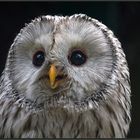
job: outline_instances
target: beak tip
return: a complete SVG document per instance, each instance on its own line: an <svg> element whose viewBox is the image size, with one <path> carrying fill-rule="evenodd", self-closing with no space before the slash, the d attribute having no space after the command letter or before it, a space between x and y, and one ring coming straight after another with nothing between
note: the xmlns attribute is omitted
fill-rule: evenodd
<svg viewBox="0 0 140 140"><path fill-rule="evenodd" d="M50 84L52 89L54 89L58 86L57 85L56 83L52 83Z"/></svg>

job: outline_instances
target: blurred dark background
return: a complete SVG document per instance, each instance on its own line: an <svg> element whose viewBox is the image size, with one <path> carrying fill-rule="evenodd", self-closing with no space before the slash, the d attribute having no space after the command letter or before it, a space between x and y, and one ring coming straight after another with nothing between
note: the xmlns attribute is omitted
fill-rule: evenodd
<svg viewBox="0 0 140 140"><path fill-rule="evenodd" d="M113 30L115 34L119 39L125 52L129 67L130 71L131 78L132 96L132 120L130 132L127 138L140 138L140 81L140 2L96 2L91 2L0 2L0 73L3 71L8 51L9 48L13 41L13 40L22 27L27 23L28 23L33 19L41 15L46 15L48 14L53 15L57 14L58 15L71 15L75 13L83 13L88 15L97 19L106 25L112 30Z"/></svg>

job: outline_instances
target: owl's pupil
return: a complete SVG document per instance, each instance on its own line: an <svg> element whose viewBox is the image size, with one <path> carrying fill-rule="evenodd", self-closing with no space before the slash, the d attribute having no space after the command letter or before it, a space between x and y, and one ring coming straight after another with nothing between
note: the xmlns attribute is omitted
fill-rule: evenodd
<svg viewBox="0 0 140 140"><path fill-rule="evenodd" d="M43 63L45 60L45 55L43 51L39 51L35 53L33 57L33 63L35 66L40 67Z"/></svg>
<svg viewBox="0 0 140 140"><path fill-rule="evenodd" d="M72 50L71 56L70 54L69 59L70 63L76 66L79 66L85 63L86 61L86 55L80 50L74 50L73 52Z"/></svg>

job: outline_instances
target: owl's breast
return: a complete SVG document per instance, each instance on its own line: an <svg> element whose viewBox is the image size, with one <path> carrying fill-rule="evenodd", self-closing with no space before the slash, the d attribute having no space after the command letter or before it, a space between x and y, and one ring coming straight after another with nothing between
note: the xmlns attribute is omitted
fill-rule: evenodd
<svg viewBox="0 0 140 140"><path fill-rule="evenodd" d="M127 130L123 131L119 128L126 126L125 128L128 127L123 120L119 123L120 122L116 121L116 116L112 116L108 115L109 113L103 107L99 109L95 110L89 110L81 112L74 111L69 111L66 109L58 107L50 108L47 110L39 110L33 111L25 109L22 105L18 105L12 100L8 99L6 99L0 100L0 137L3 138L57 138L91 138L100 137L104 138L117 137L124 137L124 133Z"/></svg>

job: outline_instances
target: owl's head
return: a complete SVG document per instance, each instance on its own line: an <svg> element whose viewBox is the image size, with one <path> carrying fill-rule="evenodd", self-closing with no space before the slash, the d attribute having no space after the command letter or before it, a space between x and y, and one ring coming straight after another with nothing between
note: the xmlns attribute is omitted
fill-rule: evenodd
<svg viewBox="0 0 140 140"><path fill-rule="evenodd" d="M10 78L12 82L12 85L18 94L23 96L27 99L37 104L41 104L51 100L55 99L57 103L62 105L61 103L66 104L63 106L68 106L80 103L87 103L90 98L93 102L98 100L104 96L101 92L104 88L109 82L111 78L113 71L114 63L116 63L116 46L114 46L112 42L113 34L106 26L102 24L98 21L87 16L82 14L77 14L69 17L55 16L44 16L37 18L34 20L20 31L10 49L7 61L7 67L9 67L10 74Z"/></svg>

